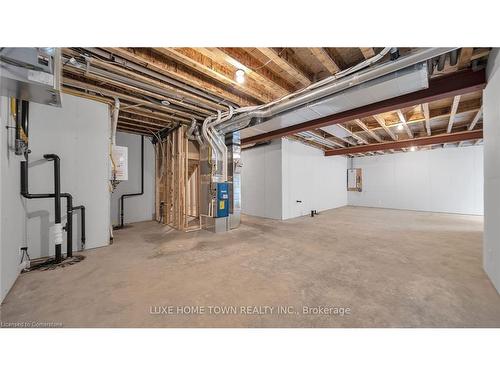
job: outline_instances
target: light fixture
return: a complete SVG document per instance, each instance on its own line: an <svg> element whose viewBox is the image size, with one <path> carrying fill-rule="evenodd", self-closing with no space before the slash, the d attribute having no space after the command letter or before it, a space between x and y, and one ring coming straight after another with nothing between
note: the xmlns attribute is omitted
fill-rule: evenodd
<svg viewBox="0 0 500 375"><path fill-rule="evenodd" d="M161 100L161 104L164 106L169 106L170 104L171 103L167 100Z"/></svg>
<svg viewBox="0 0 500 375"><path fill-rule="evenodd" d="M416 150L415 146L411 146L410 148L410 152L411 150L412 152Z"/></svg>
<svg viewBox="0 0 500 375"><path fill-rule="evenodd" d="M235 73L235 77L236 81L240 84L244 83L245 79L245 73L242 69L238 69Z"/></svg>
<svg viewBox="0 0 500 375"><path fill-rule="evenodd" d="M397 130L401 131L402 129L403 131L403 124L398 124L397 126Z"/></svg>

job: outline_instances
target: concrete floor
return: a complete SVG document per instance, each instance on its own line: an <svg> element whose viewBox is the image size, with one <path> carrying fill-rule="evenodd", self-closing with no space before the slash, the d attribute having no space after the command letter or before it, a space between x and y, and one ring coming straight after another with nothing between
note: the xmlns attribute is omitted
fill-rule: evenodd
<svg viewBox="0 0 500 375"><path fill-rule="evenodd" d="M66 327L500 327L500 297L482 270L482 217L355 207L345 207L325 212L314 218L304 217L283 222L244 215L240 229L217 235L204 231L180 233L152 222L137 223L128 229L117 231L114 245L84 252L87 257L83 262L65 268L49 271L37 271L21 275L1 308L1 321L6 322L30 321L62 323ZM303 306L324 306L350 308L350 314L343 314L333 309L326 314L303 314ZM179 313L176 307L199 306L198 314ZM286 314L277 312L278 306L286 306ZM226 305L226 313L217 310Z"/></svg>

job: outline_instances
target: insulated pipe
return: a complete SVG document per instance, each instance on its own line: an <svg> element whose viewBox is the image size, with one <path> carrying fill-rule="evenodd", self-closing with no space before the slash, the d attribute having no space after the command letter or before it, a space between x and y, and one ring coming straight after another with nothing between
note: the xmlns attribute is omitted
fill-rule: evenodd
<svg viewBox="0 0 500 375"><path fill-rule="evenodd" d="M141 65L104 51L96 48L87 48L89 51L102 58L108 59L112 59L112 61L106 61L111 64L116 63L123 67L128 67L169 84L180 89L214 102L214 104L219 105L220 103L227 102L227 100L208 93L177 80L173 79ZM183 96L180 96L181 99L187 99Z"/></svg>
<svg viewBox="0 0 500 375"><path fill-rule="evenodd" d="M124 227L124 198L143 195L144 191L144 137L145 136L141 135L141 189L140 193L136 193L122 194L120 198L120 225L119 229Z"/></svg>
<svg viewBox="0 0 500 375"><path fill-rule="evenodd" d="M310 103L330 96L339 92L388 74L447 53L457 48L422 48L407 56L403 56L395 60L347 76L343 78L337 79L328 78L308 87L306 91L301 90L300 94L286 101L280 100L253 109L248 110L239 116L235 116L232 120L218 125L216 129L223 133L239 130L247 126L253 118L267 119L281 113ZM239 112L246 111L243 107ZM326 80L330 81L325 84ZM321 84L319 88L317 84Z"/></svg>

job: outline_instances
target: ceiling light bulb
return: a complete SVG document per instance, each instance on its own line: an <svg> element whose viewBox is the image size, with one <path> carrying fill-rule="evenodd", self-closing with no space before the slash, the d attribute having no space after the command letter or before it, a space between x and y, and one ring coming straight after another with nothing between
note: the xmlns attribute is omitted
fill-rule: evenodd
<svg viewBox="0 0 500 375"><path fill-rule="evenodd" d="M412 152L416 150L415 146L411 146L410 148L410 152L411 150Z"/></svg>
<svg viewBox="0 0 500 375"><path fill-rule="evenodd" d="M238 69L235 74L236 81L241 84L244 83L245 79L245 73L242 69Z"/></svg>
<svg viewBox="0 0 500 375"><path fill-rule="evenodd" d="M403 124L399 124L397 127L397 130L403 130Z"/></svg>
<svg viewBox="0 0 500 375"><path fill-rule="evenodd" d="M164 106L169 106L170 104L171 103L167 100L161 100L161 104Z"/></svg>

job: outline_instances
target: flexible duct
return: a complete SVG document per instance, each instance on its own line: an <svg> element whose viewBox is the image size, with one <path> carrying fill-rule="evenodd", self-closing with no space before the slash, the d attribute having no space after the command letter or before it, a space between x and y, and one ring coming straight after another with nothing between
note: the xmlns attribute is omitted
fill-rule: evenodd
<svg viewBox="0 0 500 375"><path fill-rule="evenodd" d="M401 57L395 60L361 71L360 70L375 62L371 59L352 68L314 84L303 90L274 102L262 106L250 108L242 108L237 112L245 112L240 115L236 116L230 121L226 121L218 125L216 129L222 133L232 132L247 127L252 119L268 119L289 110L312 103L317 100L325 98L360 84L433 58L447 53L457 48L422 48L409 55ZM379 59L382 58L381 53L375 56ZM390 49L385 47L384 52L387 53Z"/></svg>

